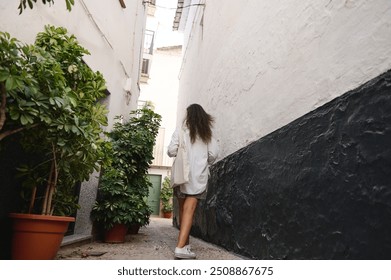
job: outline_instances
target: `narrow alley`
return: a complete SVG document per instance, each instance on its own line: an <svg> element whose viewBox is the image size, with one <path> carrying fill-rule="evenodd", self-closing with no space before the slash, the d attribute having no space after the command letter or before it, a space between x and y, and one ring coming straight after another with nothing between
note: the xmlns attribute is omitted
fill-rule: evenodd
<svg viewBox="0 0 391 280"><path fill-rule="evenodd" d="M347 262L336 263L334 268L326 261L323 268L308 265L312 273L308 278L299 273L299 279L326 279L343 278L388 280L391 272L373 260L391 261L391 0L297 0L293 1L219 0L17 0L0 2L0 231L0 260L60 260L49 279L64 280L75 278L114 279L109 276L87 274L63 275L64 267L82 260L141 260L178 263L174 258L178 230L169 219L157 218L173 209L172 170L180 145L189 156L183 162L189 179L181 182L180 195L191 196L186 215L185 230L178 247L182 247L190 227L199 239L191 238L190 242L198 260L221 260L224 266L232 260L242 263L281 260L314 260L367 260L371 263L347 268ZM128 234L125 243L105 243L95 236L102 234L97 228L108 227L115 223L144 225L136 235ZM43 274L54 268L51 263L33 273L15 262L14 266L2 265L1 279L45 279ZM54 230L59 236L51 250L46 248L48 229L36 231L35 222L64 220L64 227L71 223L63 240L63 230ZM195 257L187 250L177 250L177 256ZM293 279L291 269L287 267L287 279ZM282 279L281 270L276 269L275 278ZM5 266L12 276L2 277ZM179 202L175 209L174 217L179 217ZM342 274L336 269L344 265Z"/></svg>
<svg viewBox="0 0 391 280"><path fill-rule="evenodd" d="M56 259L64 259L75 260L79 259L102 260L174 260L173 250L175 247L178 233L178 229L172 225L172 220L163 218L151 217L149 225L141 228L138 234L132 235L127 235L126 243L112 244L99 241L81 245L69 245L61 248L57 255ZM197 260L237 260L245 258L197 238L191 237L190 242L193 250L197 255Z"/></svg>

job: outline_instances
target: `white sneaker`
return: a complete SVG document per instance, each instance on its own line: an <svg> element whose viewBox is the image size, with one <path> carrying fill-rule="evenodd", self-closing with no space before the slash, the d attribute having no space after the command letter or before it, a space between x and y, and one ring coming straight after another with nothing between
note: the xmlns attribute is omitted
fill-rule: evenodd
<svg viewBox="0 0 391 280"><path fill-rule="evenodd" d="M187 245L182 248L176 247L175 250L175 256L176 258L185 259L194 259L196 258L196 254L190 250L190 247L191 246Z"/></svg>

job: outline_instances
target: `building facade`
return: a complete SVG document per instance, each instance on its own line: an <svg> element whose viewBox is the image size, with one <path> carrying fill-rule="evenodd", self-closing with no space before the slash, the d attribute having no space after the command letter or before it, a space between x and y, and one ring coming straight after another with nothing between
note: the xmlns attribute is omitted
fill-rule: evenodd
<svg viewBox="0 0 391 280"><path fill-rule="evenodd" d="M205 239L252 258L269 259L331 259L390 258L391 239L387 233L391 228L389 216L391 212L391 182L388 178L391 171L391 114L390 82L391 56L391 3L387 1L258 1L254 0L238 1L179 0L173 28L184 32L184 55L180 73L178 112L178 123L182 118L186 107L192 103L199 103L216 118L214 132L221 149L219 160L212 168L208 197L198 210L193 233Z"/></svg>

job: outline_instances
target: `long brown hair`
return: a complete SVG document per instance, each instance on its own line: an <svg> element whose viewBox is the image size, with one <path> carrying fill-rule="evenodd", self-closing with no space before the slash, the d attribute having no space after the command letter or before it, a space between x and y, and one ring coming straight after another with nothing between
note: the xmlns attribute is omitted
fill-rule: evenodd
<svg viewBox="0 0 391 280"><path fill-rule="evenodd" d="M211 130L214 120L212 116L205 112L205 110L198 104L193 104L187 107L187 114L185 122L190 131L190 138L192 143L194 143L198 135L203 142L207 144L211 141L212 135L212 130Z"/></svg>

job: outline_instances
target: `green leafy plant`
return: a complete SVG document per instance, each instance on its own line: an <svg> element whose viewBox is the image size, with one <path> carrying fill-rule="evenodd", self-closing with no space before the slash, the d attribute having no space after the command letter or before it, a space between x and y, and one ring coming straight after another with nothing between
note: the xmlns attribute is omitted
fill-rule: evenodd
<svg viewBox="0 0 391 280"><path fill-rule="evenodd" d="M103 149L106 144L101 137L102 127L107 125L106 108L96 101L105 96L105 82L101 73L92 71L83 61L83 56L90 53L77 42L76 36L68 35L66 28L46 26L45 31L38 34L34 45L24 45L7 33L0 33L0 85L1 95L0 118L0 145L3 140L17 134L21 144L26 152L24 163L19 169L20 174L24 181L24 197L29 202L25 212L33 213L65 215L74 210L77 205L73 196L73 188L76 182L86 181L94 170L99 170L101 162L106 158ZM40 201L41 207L36 206L35 201Z"/></svg>
<svg viewBox="0 0 391 280"><path fill-rule="evenodd" d="M111 163L102 174L98 192L98 197L93 207L91 215L92 219L101 224L107 229L111 228L113 224L121 222L129 226L134 223L140 224L142 226L147 225L152 211L147 203L147 199L149 190L152 186L147 176L148 169L153 159L153 148L160 124L161 116L155 113L150 108L147 107L131 112L130 119L126 123L117 122L114 126L112 131L108 135L113 149L107 154L111 154ZM111 188L116 190L115 194L110 190Z"/></svg>
<svg viewBox="0 0 391 280"><path fill-rule="evenodd" d="M172 200L173 196L173 190L171 186L170 185L170 178L166 176L163 181L162 186L160 197L162 202L162 211L166 213L171 212L172 212L173 208Z"/></svg>
<svg viewBox="0 0 391 280"><path fill-rule="evenodd" d="M92 219L102 225L106 229L112 228L116 223L125 224L130 224L133 220L133 213L128 209L133 206L133 202L135 198L128 190L126 183L125 185L126 177L123 171L111 167L104 171L100 179L98 199L99 203L95 203L91 215Z"/></svg>
<svg viewBox="0 0 391 280"><path fill-rule="evenodd" d="M36 4L37 0L20 0L20 3L18 7L19 11L19 14L21 14L27 6L28 5L30 9L34 9L33 8L35 2ZM71 11L72 7L74 4L74 0L65 0L66 6L68 11ZM48 3L50 5L54 3L54 0L42 0L43 5Z"/></svg>

